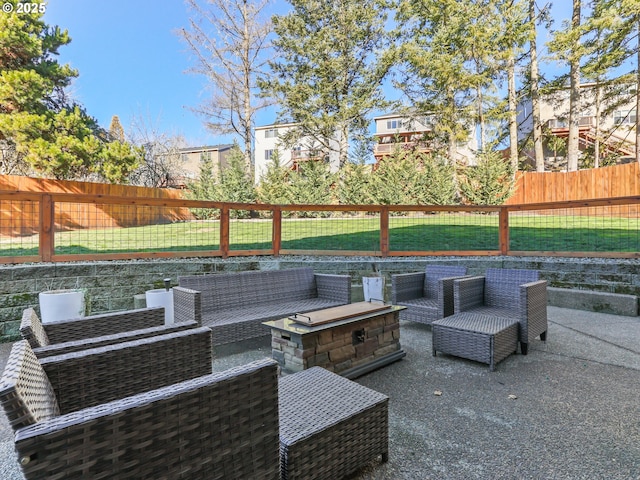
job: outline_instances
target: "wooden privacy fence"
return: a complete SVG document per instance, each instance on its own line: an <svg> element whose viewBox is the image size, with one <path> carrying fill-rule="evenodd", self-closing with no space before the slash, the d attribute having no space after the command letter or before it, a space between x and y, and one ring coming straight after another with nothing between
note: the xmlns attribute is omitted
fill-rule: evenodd
<svg viewBox="0 0 640 480"><path fill-rule="evenodd" d="M150 207L143 209L131 209L124 203L102 204L101 208L96 208L96 202L84 203L73 203L59 202L57 213L58 229L92 228L109 226L114 227L128 227L162 223L191 218L188 210L175 209L169 210ZM131 198L161 198L176 199L181 197L182 192L178 190L151 188L122 185L30 178L22 176L0 175L0 191L20 193L56 193L67 194ZM25 235L37 233L38 218L40 214L36 203L22 203L23 211L16 211L21 205L14 202L9 209L2 209L0 223L4 227L2 234L8 234L7 225L13 225L13 235ZM13 222L8 221L13 218Z"/></svg>
<svg viewBox="0 0 640 480"><path fill-rule="evenodd" d="M398 256L443 255L538 255L616 257L640 257L640 196L560 202L490 206L294 205L237 204L164 198L139 198L84 194L19 192L0 192L0 263L49 262L117 259L292 254ZM159 221L137 223L129 219L148 218L147 211L155 211ZM94 212L96 217L86 224L77 215ZM106 212L119 212L124 219L115 224ZM612 216L602 213L615 208L620 215Z"/></svg>
<svg viewBox="0 0 640 480"><path fill-rule="evenodd" d="M640 195L640 165L636 162L627 164L568 172L518 172L515 193L505 204L509 205L580 200L590 199L623 197Z"/></svg>

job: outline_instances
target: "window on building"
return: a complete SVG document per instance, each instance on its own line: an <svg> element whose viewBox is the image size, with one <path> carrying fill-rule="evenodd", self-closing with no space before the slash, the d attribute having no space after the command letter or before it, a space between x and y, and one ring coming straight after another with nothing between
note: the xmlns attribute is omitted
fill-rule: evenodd
<svg viewBox="0 0 640 480"><path fill-rule="evenodd" d="M211 152L209 151L204 151L200 153L200 160L201 162L210 161L211 159Z"/></svg>
<svg viewBox="0 0 640 480"><path fill-rule="evenodd" d="M276 138L277 136L277 129L273 128L274 129L269 129L265 130L265 138Z"/></svg>
<svg viewBox="0 0 640 480"><path fill-rule="evenodd" d="M614 112L614 124L618 125L623 124L636 124L636 110L618 110Z"/></svg>
<svg viewBox="0 0 640 480"><path fill-rule="evenodd" d="M272 149L268 149L270 150L265 150L265 160L271 160L272 156L273 156L274 150Z"/></svg>
<svg viewBox="0 0 640 480"><path fill-rule="evenodd" d="M388 120L387 123L387 129L389 130L398 129L402 128L402 121L400 120Z"/></svg>
<svg viewBox="0 0 640 480"><path fill-rule="evenodd" d="M566 119L558 118L554 118L547 121L547 127L552 129L559 128L568 128L568 123Z"/></svg>
<svg viewBox="0 0 640 480"><path fill-rule="evenodd" d="M433 115L427 115L420 117L419 121L423 126L428 127L433 127L435 120Z"/></svg>

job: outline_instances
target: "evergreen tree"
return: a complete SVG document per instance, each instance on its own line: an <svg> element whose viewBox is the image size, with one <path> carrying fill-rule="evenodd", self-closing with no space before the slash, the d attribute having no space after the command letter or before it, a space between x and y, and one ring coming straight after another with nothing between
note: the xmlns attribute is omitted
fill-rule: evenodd
<svg viewBox="0 0 640 480"><path fill-rule="evenodd" d="M109 138L113 141L117 141L121 143L125 143L126 139L124 129L121 124L119 117L117 115L113 115L111 121L109 128Z"/></svg>
<svg viewBox="0 0 640 480"><path fill-rule="evenodd" d="M314 0L291 0L292 9L289 14L273 16L275 60L270 63L272 73L259 82L264 93L276 98L281 107L280 117L300 126L289 134L293 141L302 138L310 138L323 147L324 153L338 152L341 167L348 161L349 138L367 135L368 122L366 118L373 110L386 107L380 86L391 65L388 57L381 53L386 41L385 23L387 14L384 0L338 0L329 2Z"/></svg>
<svg viewBox="0 0 640 480"><path fill-rule="evenodd" d="M185 196L189 199L196 200L201 200L220 201L218 194L218 185L217 180L214 174L212 158L205 158L200 164L198 177L195 181L188 184ZM217 216L217 211L210 209L203 209L193 208L192 212L196 218L203 219L210 219Z"/></svg>
<svg viewBox="0 0 640 480"><path fill-rule="evenodd" d="M297 172L291 174L291 199L293 204L315 204L313 205L331 204L333 199L332 196L333 188L337 175L330 173L328 164L318 161L306 161L301 163ZM327 216L327 212L301 212L300 215L304 217L309 216Z"/></svg>
<svg viewBox="0 0 640 480"><path fill-rule="evenodd" d="M277 205L282 204L291 204L291 178L292 172L290 168L281 164L279 151L275 149L271 158L271 162L268 163L266 171L263 175L257 188L257 197L260 202Z"/></svg>
<svg viewBox="0 0 640 480"><path fill-rule="evenodd" d="M620 13L615 1L609 0L595 0L591 16L587 18L584 24L585 38L584 44L585 52L585 61L581 68L585 78L594 83L592 104L594 116L594 144L585 150L586 154L591 155L591 159L584 159L584 164L597 168L602 164L601 144L604 139L601 122L604 117L611 114L613 110L629 100L626 91L632 80L629 75L615 76L614 70L621 66L625 58L626 53L624 48L620 48L624 38L624 30ZM605 159L605 165L613 159Z"/></svg>
<svg viewBox="0 0 640 480"><path fill-rule="evenodd" d="M350 160L343 168L341 172L341 177L338 188L338 200L340 204L353 205L371 204L370 182L372 169L372 165L368 165L361 161L355 162Z"/></svg>
<svg viewBox="0 0 640 480"><path fill-rule="evenodd" d="M504 160L498 152L486 152L479 155L477 165L466 167L460 172L459 179L459 185L462 196L468 204L475 205L501 205L512 195L514 187L514 182L510 163Z"/></svg>
<svg viewBox="0 0 640 480"><path fill-rule="evenodd" d="M545 171L542 125L540 103L540 83L539 68L537 51L537 27L539 20L546 18L543 9L538 16L536 9L536 0L528 0L528 19L527 24L528 30L529 50L528 54L529 62L528 68L529 78L529 90L531 101L532 136L536 171L541 172Z"/></svg>
<svg viewBox="0 0 640 480"><path fill-rule="evenodd" d="M615 15L619 15L621 21L617 29L613 34L615 38L614 45L617 44L618 50L623 52L625 61L629 62L633 67L627 78L631 83L635 83L636 87L633 94L635 96L636 112L640 112L640 71L640 0L600 0L605 6L613 11ZM640 163L640 115L636 115L635 132L635 147L636 161Z"/></svg>
<svg viewBox="0 0 640 480"><path fill-rule="evenodd" d="M415 157L412 151L398 146L390 155L383 158L379 161L376 170L371 174L370 185L370 195L374 204L389 205L403 205L413 203L413 197L414 185L416 174L416 166Z"/></svg>
<svg viewBox="0 0 640 480"><path fill-rule="evenodd" d="M417 111L433 114L434 132L438 132L448 149L449 162L457 161L457 143L467 140L470 125L476 116L475 93L480 84L478 75L470 69L471 53L470 45L472 45L470 28L479 21L479 13L474 2L459 0L442 0L438 2L416 2L412 0L401 0L397 11L398 29L402 42L400 55L403 71L402 81L397 84L409 98Z"/></svg>
<svg viewBox="0 0 640 480"><path fill-rule="evenodd" d="M422 205L452 205L456 203L456 196L455 169L445 158L437 154L419 154L417 157L417 165L414 182L411 195L414 203Z"/></svg>
<svg viewBox="0 0 640 480"><path fill-rule="evenodd" d="M516 80L516 68L528 38L529 30L527 19L528 9L525 0L501 0L496 3L496 12L502 18L499 20L500 32L497 39L498 52L494 53L496 60L497 73L505 72L507 79L507 120L509 132L509 152L513 173L517 171L519 158L518 149L517 93Z"/></svg>
<svg viewBox="0 0 640 480"><path fill-rule="evenodd" d="M569 130L567 144L567 170L572 171L578 170L579 144L579 120L581 113L580 68L581 61L585 53L582 41L583 33L581 12L582 0L573 0L572 18L570 23L565 23L562 30L555 32L553 39L548 44L549 50L559 59L568 63L570 69L569 78L570 83L569 100L569 116L568 120Z"/></svg>
<svg viewBox="0 0 640 480"><path fill-rule="evenodd" d="M228 163L220 172L216 190L218 200L231 203L254 203L256 200L256 194L251 174L248 170L243 153L237 145L234 145L227 158ZM231 215L235 218L245 218L249 216L249 212L245 210L232 210Z"/></svg>
<svg viewBox="0 0 640 480"><path fill-rule="evenodd" d="M137 166L141 152L127 144L108 145L108 134L81 108L66 97L65 88L78 73L67 65L60 65L55 58L59 48L71 42L68 33L57 27L49 27L42 19L42 12L0 14L0 115L0 141L33 169L44 175L60 179L83 178L96 175L112 182L125 182L129 172ZM15 8L17 1L10 0Z"/></svg>

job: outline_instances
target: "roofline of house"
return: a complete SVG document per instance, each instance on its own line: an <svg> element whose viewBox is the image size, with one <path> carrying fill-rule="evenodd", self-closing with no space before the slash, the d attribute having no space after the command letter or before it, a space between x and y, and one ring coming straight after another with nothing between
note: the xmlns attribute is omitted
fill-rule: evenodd
<svg viewBox="0 0 640 480"><path fill-rule="evenodd" d="M298 123L275 123L273 124L265 125L261 126L257 126L256 125L255 130L262 130L275 128L290 127L296 126L300 124Z"/></svg>
<svg viewBox="0 0 640 480"><path fill-rule="evenodd" d="M215 150L220 151L228 150L234 146L233 144L222 144L220 145L192 147L179 148L181 149L177 150L181 153L196 153L206 151L211 151Z"/></svg>

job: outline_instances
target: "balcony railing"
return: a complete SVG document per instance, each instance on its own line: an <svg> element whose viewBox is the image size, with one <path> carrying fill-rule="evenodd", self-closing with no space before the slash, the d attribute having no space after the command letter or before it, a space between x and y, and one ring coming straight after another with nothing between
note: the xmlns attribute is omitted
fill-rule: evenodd
<svg viewBox="0 0 640 480"><path fill-rule="evenodd" d="M569 124L567 119L562 119L554 118L549 120L548 120L546 124L548 128L553 129L569 129ZM595 126L595 117L591 116L584 116L579 118L578 123L579 127L591 127Z"/></svg>
<svg viewBox="0 0 640 480"><path fill-rule="evenodd" d="M291 160L295 161L318 160L323 158L324 155L322 151L313 149L308 150L291 150Z"/></svg>
<svg viewBox="0 0 640 480"><path fill-rule="evenodd" d="M374 156L379 156L390 155L398 149L403 149L412 150L416 149L421 152L428 152L432 149L423 142L399 142L393 143L375 144L374 151Z"/></svg>

